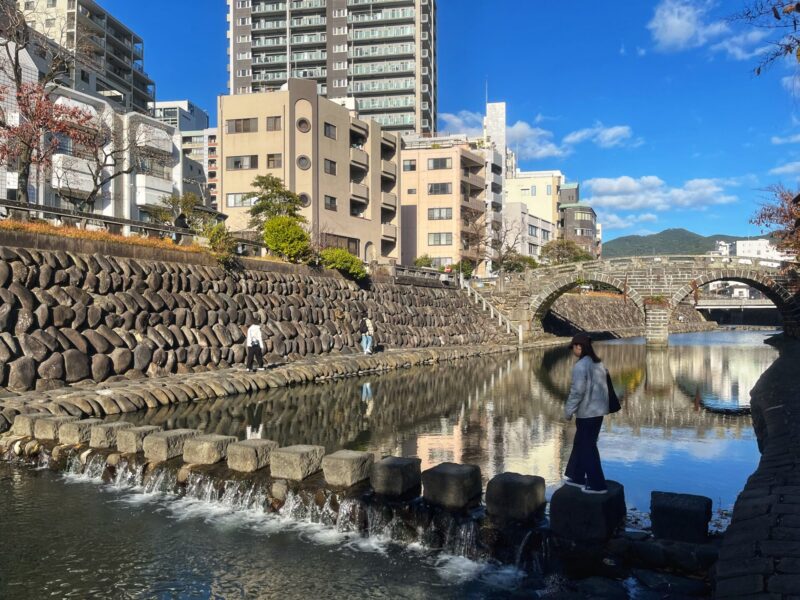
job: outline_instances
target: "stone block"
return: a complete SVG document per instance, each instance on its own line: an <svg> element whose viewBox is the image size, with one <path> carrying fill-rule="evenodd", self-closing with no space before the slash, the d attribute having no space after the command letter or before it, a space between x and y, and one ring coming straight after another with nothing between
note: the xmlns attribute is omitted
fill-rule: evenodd
<svg viewBox="0 0 800 600"><path fill-rule="evenodd" d="M479 503L482 491L482 485L480 468L476 465L465 465L447 462L422 472L423 498L430 503L451 510L463 510Z"/></svg>
<svg viewBox="0 0 800 600"><path fill-rule="evenodd" d="M323 458L322 467L325 479L329 485L339 487L349 487L368 478L375 458L371 453L348 450L340 450Z"/></svg>
<svg viewBox="0 0 800 600"><path fill-rule="evenodd" d="M619 526L623 524L626 516L626 509L623 485L607 479L608 492L604 494L587 494L577 487L565 485L554 492L550 502L550 522L552 532L559 537L574 541L603 542L608 540Z"/></svg>
<svg viewBox="0 0 800 600"><path fill-rule="evenodd" d="M320 469L322 459L325 453L324 446L296 445L273 450L270 455L270 468L272 477L276 479L286 479L300 481L306 478Z"/></svg>
<svg viewBox="0 0 800 600"><path fill-rule="evenodd" d="M227 464L230 469L242 472L253 472L269 465L271 452L278 448L278 443L270 440L258 439L250 439L230 444L227 449Z"/></svg>
<svg viewBox="0 0 800 600"><path fill-rule="evenodd" d="M120 421L116 422L104 423L91 427L90 447L94 448L103 449L114 448L116 445L118 432L122 430L132 428L132 424L127 422Z"/></svg>
<svg viewBox="0 0 800 600"><path fill-rule="evenodd" d="M36 420L34 424L34 436L37 440L44 441L54 441L58 440L58 435L60 427L67 423L73 422L79 419L73 416L51 416L46 418Z"/></svg>
<svg viewBox="0 0 800 600"><path fill-rule="evenodd" d="M91 432L91 428L102 423L101 419L90 418L67 423L63 424L60 428L58 434L60 443L73 445L85 443L90 440Z"/></svg>
<svg viewBox="0 0 800 600"><path fill-rule="evenodd" d="M11 430L11 434L29 437L34 437L34 425L37 420L52 416L51 413L44 413L36 413L20 414L15 417Z"/></svg>
<svg viewBox="0 0 800 600"><path fill-rule="evenodd" d="M214 434L208 434L197 436L186 440L183 450L183 459L185 463L206 465L215 464L226 458L228 445L237 441L237 437Z"/></svg>
<svg viewBox="0 0 800 600"><path fill-rule="evenodd" d="M486 503L487 511L490 515L504 519L527 522L534 520L537 516L542 514L546 504L545 495L546 484L542 477L506 472L496 476L489 481L486 491Z"/></svg>
<svg viewBox="0 0 800 600"><path fill-rule="evenodd" d="M694 543L706 543L708 535L708 528L712 513L712 500L707 497L696 495L654 491L651 494L651 520L653 536L657 538Z"/></svg>
<svg viewBox="0 0 800 600"><path fill-rule="evenodd" d="M377 494L390 497L401 497L413 493L418 493L421 481L421 460L416 458L387 457L373 464L370 475L370 485Z"/></svg>
<svg viewBox="0 0 800 600"><path fill-rule="evenodd" d="M143 441L148 435L162 431L164 429L159 426L140 426L123 429L117 432L117 450L121 453L137 453L143 451Z"/></svg>
<svg viewBox="0 0 800 600"><path fill-rule="evenodd" d="M174 429L176 430L162 431L151 434L144 438L143 444L143 448L146 459L153 462L162 462L182 455L186 441L200 434L200 431L189 429Z"/></svg>

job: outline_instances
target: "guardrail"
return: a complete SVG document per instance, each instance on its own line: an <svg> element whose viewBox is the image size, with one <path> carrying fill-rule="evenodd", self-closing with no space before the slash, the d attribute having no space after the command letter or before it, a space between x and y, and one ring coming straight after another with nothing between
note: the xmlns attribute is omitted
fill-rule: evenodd
<svg viewBox="0 0 800 600"><path fill-rule="evenodd" d="M496 307L487 300L473 288L466 279L460 278L460 285L461 289L467 292L467 296L474 299L476 304L481 304L484 311L489 311L491 319L497 318L499 326L505 325L508 334L512 334L512 329L516 331L518 339L519 346L523 346L523 329L521 325L515 325Z"/></svg>
<svg viewBox="0 0 800 600"><path fill-rule="evenodd" d="M775 307L775 305L771 300L767 299L731 298L733 299L706 299L700 298L695 304L695 308L725 308L729 307L738 308L746 308Z"/></svg>

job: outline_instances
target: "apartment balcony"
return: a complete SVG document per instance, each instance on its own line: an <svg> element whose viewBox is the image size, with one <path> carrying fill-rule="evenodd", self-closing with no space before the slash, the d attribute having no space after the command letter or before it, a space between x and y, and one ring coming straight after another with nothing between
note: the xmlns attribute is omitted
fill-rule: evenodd
<svg viewBox="0 0 800 600"><path fill-rule="evenodd" d="M286 9L286 2L273 2L269 3L261 2L253 4L251 11L252 16L276 13L285 13Z"/></svg>
<svg viewBox="0 0 800 600"><path fill-rule="evenodd" d="M171 154L173 150L173 140L169 133L158 127L145 124L141 124L136 131L136 145L142 147L160 152L166 154Z"/></svg>
<svg viewBox="0 0 800 600"><path fill-rule="evenodd" d="M382 146L392 150L396 150L397 146L397 137L390 133L386 132L382 132L381 138L381 142Z"/></svg>
<svg viewBox="0 0 800 600"><path fill-rule="evenodd" d="M348 71L349 75L356 77L370 77L386 75L414 75L416 66L414 61L394 61L392 62L366 63L356 64L350 67Z"/></svg>
<svg viewBox="0 0 800 600"><path fill-rule="evenodd" d="M502 194L493 192L487 192L487 198L489 201L493 210L498 210L496 211L502 210L503 202Z"/></svg>
<svg viewBox="0 0 800 600"><path fill-rule="evenodd" d="M389 161L383 160L381 163L381 176L390 179L395 180L397 176L397 165Z"/></svg>
<svg viewBox="0 0 800 600"><path fill-rule="evenodd" d="M486 208L485 206L485 202L479 198L467 196L462 196L462 200L461 204L462 210L466 210L479 213L484 213Z"/></svg>
<svg viewBox="0 0 800 600"><path fill-rule="evenodd" d="M252 32L265 31L286 30L286 21L272 21L258 21L252 23Z"/></svg>
<svg viewBox="0 0 800 600"><path fill-rule="evenodd" d="M324 46L327 42L327 37L325 33L317 33L319 34L296 35L291 36L291 45L293 49L299 46Z"/></svg>
<svg viewBox="0 0 800 600"><path fill-rule="evenodd" d="M327 52L323 51L318 52L296 53L292 55L292 61L294 64L301 63L318 62L325 63L327 58Z"/></svg>
<svg viewBox="0 0 800 600"><path fill-rule="evenodd" d="M94 30L100 32L105 32L105 21L101 18L91 14L88 10L83 7L80 7L77 12L78 16L78 21L90 27Z"/></svg>
<svg viewBox="0 0 800 600"><path fill-rule="evenodd" d="M140 174L135 175L135 201L138 206L144 206L148 205L155 206L161 205L161 199L165 196L170 196L173 192L173 181L152 175Z"/></svg>
<svg viewBox="0 0 800 600"><path fill-rule="evenodd" d="M392 211L396 212L397 208L397 195L393 193L386 192L382 192L382 208Z"/></svg>
<svg viewBox="0 0 800 600"><path fill-rule="evenodd" d="M502 175L494 172L490 170L488 173L488 182L494 185L502 186L503 182Z"/></svg>
<svg viewBox="0 0 800 600"><path fill-rule="evenodd" d="M383 10L358 13L350 13L348 16L348 22L352 24L378 24L400 22L414 22L415 18L415 10L412 8L403 8L399 9L383 9Z"/></svg>
<svg viewBox="0 0 800 600"><path fill-rule="evenodd" d="M351 117L350 123L350 127L351 131L361 135L366 138L369 133L369 126L366 122L362 120L357 118Z"/></svg>
<svg viewBox="0 0 800 600"><path fill-rule="evenodd" d="M318 11L327 7L327 0L293 0L291 3L291 8L292 12L311 11Z"/></svg>
<svg viewBox="0 0 800 600"><path fill-rule="evenodd" d="M350 186L351 188L351 199L365 203L369 203L369 187L363 184L351 182Z"/></svg>
<svg viewBox="0 0 800 600"><path fill-rule="evenodd" d="M291 21L291 28L293 29L316 28L325 27L326 23L326 17L318 17L314 16L310 17L293 18Z"/></svg>
<svg viewBox="0 0 800 600"><path fill-rule="evenodd" d="M401 79L385 79L361 81L355 81L350 86L350 92L367 94L372 93L399 92L408 91L413 92L415 88L415 79L411 78L405 78Z"/></svg>
<svg viewBox="0 0 800 600"><path fill-rule="evenodd" d="M102 51L106 50L106 40L96 35L89 34L84 37L84 40L90 44L94 49Z"/></svg>
<svg viewBox="0 0 800 600"><path fill-rule="evenodd" d="M367 60L372 60L376 58L389 57L414 57L416 53L415 45L412 43L402 43L404 44L387 45L383 44L368 46L358 46L350 49L348 56L357 62Z"/></svg>
<svg viewBox="0 0 800 600"><path fill-rule="evenodd" d="M126 84L131 84L133 79L131 74L122 72L122 71L109 68L105 71L107 76L111 76L115 79Z"/></svg>
<svg viewBox="0 0 800 600"><path fill-rule="evenodd" d="M252 60L252 65L260 65L283 64L287 63L287 58L286 54L270 55L272 54L255 54Z"/></svg>
<svg viewBox="0 0 800 600"><path fill-rule="evenodd" d="M475 174L470 173L462 171L462 181L470 185L471 187L483 190L485 187L485 180L481 177Z"/></svg>
<svg viewBox="0 0 800 600"><path fill-rule="evenodd" d="M134 58L139 59L143 59L144 54L143 49L143 42L139 41L134 43L132 49Z"/></svg>
<svg viewBox="0 0 800 600"><path fill-rule="evenodd" d="M356 42L376 40L411 39L415 38L415 26L410 25L406 26L393 26L369 28L357 29L353 30L349 33L348 40Z"/></svg>
<svg viewBox="0 0 800 600"><path fill-rule="evenodd" d="M364 150L357 148L350 147L350 160L351 166L354 166L364 170L367 170L369 166L369 158L367 154Z"/></svg>
<svg viewBox="0 0 800 600"><path fill-rule="evenodd" d="M397 4L401 5L405 3L403 0L348 0L346 5L355 7L360 6L367 6L381 4Z"/></svg>
<svg viewBox="0 0 800 600"><path fill-rule="evenodd" d="M287 38L283 36L273 38L261 37L257 37L253 39L252 49L267 48L271 48L276 47L285 48L286 44Z"/></svg>
<svg viewBox="0 0 800 600"><path fill-rule="evenodd" d="M389 241L397 241L397 226L389 223L384 223L381 227L381 235L382 239Z"/></svg>
<svg viewBox="0 0 800 600"><path fill-rule="evenodd" d="M51 184L52 188L64 195L79 198L87 198L95 188L91 174L93 170L92 162L82 158L72 156L68 154L57 154L52 157L52 171Z"/></svg>
<svg viewBox="0 0 800 600"><path fill-rule="evenodd" d="M269 82L274 81L286 81L287 77L286 71L271 72L263 71L254 72L252 77L253 81L265 81Z"/></svg>

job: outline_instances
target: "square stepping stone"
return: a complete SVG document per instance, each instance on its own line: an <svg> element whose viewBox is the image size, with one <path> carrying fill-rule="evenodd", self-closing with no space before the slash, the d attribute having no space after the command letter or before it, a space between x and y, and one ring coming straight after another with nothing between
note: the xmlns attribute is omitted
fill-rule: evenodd
<svg viewBox="0 0 800 600"><path fill-rule="evenodd" d="M206 465L215 464L226 458L228 445L237 441L237 437L212 434L208 434L197 436L186 440L183 451L183 459L185 463Z"/></svg>
<svg viewBox="0 0 800 600"><path fill-rule="evenodd" d="M36 413L20 414L15 417L14 422L12 426L11 433L17 435L28 437L34 437L34 425L37 420L54 416L50 413L44 412L46 413Z"/></svg>
<svg viewBox="0 0 800 600"><path fill-rule="evenodd" d="M529 476L508 472L497 475L488 482L486 493L486 502L487 512L491 515L498 518L524 522L530 522L542 513L546 504L545 495L546 484L544 478L537 476Z"/></svg>
<svg viewBox="0 0 800 600"><path fill-rule="evenodd" d="M176 429L174 430L164 431L153 433L144 438L143 445L143 449L147 460L154 462L162 462L182 455L185 443L188 439L198 436L201 432L191 429Z"/></svg>
<svg viewBox="0 0 800 600"><path fill-rule="evenodd" d="M421 483L421 460L416 458L387 457L373 464L370 475L370 485L377 494L389 497L400 497L412 494L418 494Z"/></svg>
<svg viewBox="0 0 800 600"><path fill-rule="evenodd" d="M447 462L422 472L423 497L426 501L449 510L458 511L479 504L482 492L482 485L480 468L476 465L465 465Z"/></svg>
<svg viewBox="0 0 800 600"><path fill-rule="evenodd" d="M91 435L91 430L93 426L101 424L103 420L92 418L66 423L61 426L58 433L60 443L74 445L89 442Z"/></svg>
<svg viewBox="0 0 800 600"><path fill-rule="evenodd" d="M329 485L337 487L349 487L369 478L375 455L371 453L348 450L341 450L326 456L322 460L322 467L325 479Z"/></svg>
<svg viewBox="0 0 800 600"><path fill-rule="evenodd" d="M324 446L296 445L273 450L270 455L270 466L271 476L276 479L286 479L296 481L301 481L310 475L320 470L322 459L325 453Z"/></svg>
<svg viewBox="0 0 800 600"><path fill-rule="evenodd" d="M236 471L245 472L254 472L269 465L270 457L272 451L278 448L278 443L272 440L258 439L250 439L230 444L227 449L227 463L229 468Z"/></svg>
<svg viewBox="0 0 800 600"><path fill-rule="evenodd" d="M623 486L615 481L607 480L608 493L604 494L587 494L577 487L565 485L554 492L550 502L550 523L552 532L559 537L572 541L589 542L604 542L611 538L614 533L625 521L626 509Z"/></svg>
<svg viewBox="0 0 800 600"><path fill-rule="evenodd" d="M133 424L122 421L116 422L105 422L99 425L93 426L91 430L90 444L90 448L103 449L115 448L118 432L122 430L132 428Z"/></svg>
<svg viewBox="0 0 800 600"><path fill-rule="evenodd" d="M143 451L143 440L150 434L163 431L163 428L159 426L141 426L122 429L117 432L117 449L120 453L127 454L139 453Z"/></svg>
<svg viewBox="0 0 800 600"><path fill-rule="evenodd" d="M653 491L651 495L651 522L653 535L657 538L694 543L706 543L708 536L708 528L712 513L712 502L710 498L698 495Z"/></svg>
<svg viewBox="0 0 800 600"><path fill-rule="evenodd" d="M34 437L41 441L54 441L58 440L58 433L61 426L67 423L77 421L79 417L69 416L51 416L46 418L36 420L34 424Z"/></svg>

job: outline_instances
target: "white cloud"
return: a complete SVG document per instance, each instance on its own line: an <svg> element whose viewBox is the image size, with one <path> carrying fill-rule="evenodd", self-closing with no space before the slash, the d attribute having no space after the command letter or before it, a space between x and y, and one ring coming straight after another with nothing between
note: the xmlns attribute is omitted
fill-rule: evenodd
<svg viewBox="0 0 800 600"><path fill-rule="evenodd" d="M659 218L653 213L632 214L623 216L615 213L609 213L601 212L598 216L598 220L602 225L604 230L627 229L639 223L656 222Z"/></svg>
<svg viewBox="0 0 800 600"><path fill-rule="evenodd" d="M665 52L674 52L702 46L710 41L723 35L728 31L727 25L721 21L706 22L707 15L709 6L707 2L686 0L661 0L655 10L653 17L647 26L658 50Z"/></svg>
<svg viewBox="0 0 800 600"><path fill-rule="evenodd" d="M749 60L768 51L769 47L758 45L762 42L769 36L769 31L761 29L757 29L726 38L711 46L712 51L726 53L729 58L736 60Z"/></svg>
<svg viewBox="0 0 800 600"><path fill-rule="evenodd" d="M726 191L726 187L740 185L738 180L712 179L691 179L679 187L670 187L658 176L646 176L638 178L623 176L616 178L599 178L587 180L583 187L589 191L587 201L597 208L633 211L641 210L662 211L678 208L704 209L708 206L735 203L738 199Z"/></svg>
<svg viewBox="0 0 800 600"><path fill-rule="evenodd" d="M795 162L791 162L772 169L769 172L770 175L800 175L800 161Z"/></svg>
<svg viewBox="0 0 800 600"><path fill-rule="evenodd" d="M586 128L572 132L565 137L563 142L568 145L573 145L581 143L585 141L591 141L601 148L611 148L628 144L637 145L642 144L641 140L632 140L633 134L631 127L626 125L606 127L601 123L597 122L592 128Z"/></svg>
<svg viewBox="0 0 800 600"><path fill-rule="evenodd" d="M771 143L774 145L792 144L796 143L800 143L800 134L794 134L786 137L774 136L771 139Z"/></svg>
<svg viewBox="0 0 800 600"><path fill-rule="evenodd" d="M623 44L620 46L619 53L621 56L625 56L627 52L626 53L626 48L624 44Z"/></svg>
<svg viewBox="0 0 800 600"><path fill-rule="evenodd" d="M796 98L800 96L800 78L795 75L788 75L781 78L781 83L785 90L791 95Z"/></svg>
<svg viewBox="0 0 800 600"><path fill-rule="evenodd" d="M646 49L642 48L637 46L636 51L638 57L644 57L647 53Z"/></svg>
<svg viewBox="0 0 800 600"><path fill-rule="evenodd" d="M537 159L566 156L571 153L571 148L556 144L553 140L554 136L552 132L542 128L533 126L524 121L518 121L506 129L507 145L514 150L520 159Z"/></svg>
<svg viewBox="0 0 800 600"><path fill-rule="evenodd" d="M466 134L470 136L483 136L483 115L479 113L470 111L463 110L456 113L444 113L440 114L440 118L443 122L442 133L447 134Z"/></svg>

